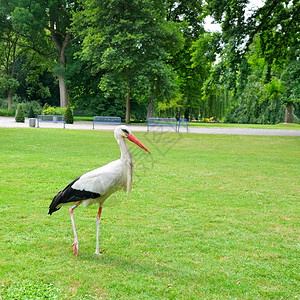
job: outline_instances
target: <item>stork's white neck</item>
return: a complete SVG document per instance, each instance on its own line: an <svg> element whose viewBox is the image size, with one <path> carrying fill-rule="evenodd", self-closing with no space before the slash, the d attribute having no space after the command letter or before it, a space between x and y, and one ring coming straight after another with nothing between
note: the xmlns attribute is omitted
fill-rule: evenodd
<svg viewBox="0 0 300 300"><path fill-rule="evenodd" d="M123 159L127 161L132 162L132 157L128 146L125 140L126 139L122 137L117 140L117 141L119 145L121 153L121 159Z"/></svg>
<svg viewBox="0 0 300 300"><path fill-rule="evenodd" d="M129 195L130 193L132 188L133 176L133 166L132 157L128 146L124 138L122 137L117 139L121 152L121 160L125 161L124 162L125 169L126 175L126 190Z"/></svg>

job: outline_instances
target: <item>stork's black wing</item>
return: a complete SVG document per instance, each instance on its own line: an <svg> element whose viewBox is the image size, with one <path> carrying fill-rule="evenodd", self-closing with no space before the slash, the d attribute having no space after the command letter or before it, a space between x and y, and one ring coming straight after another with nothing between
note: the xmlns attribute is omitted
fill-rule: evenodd
<svg viewBox="0 0 300 300"><path fill-rule="evenodd" d="M49 207L49 212L47 213L51 215L54 212L60 209L60 204L75 202L77 203L77 202L89 199L99 198L101 195L98 193L82 190L73 189L72 187L74 183L80 179L80 177L79 177L68 185L65 189L61 191L53 198L52 202Z"/></svg>

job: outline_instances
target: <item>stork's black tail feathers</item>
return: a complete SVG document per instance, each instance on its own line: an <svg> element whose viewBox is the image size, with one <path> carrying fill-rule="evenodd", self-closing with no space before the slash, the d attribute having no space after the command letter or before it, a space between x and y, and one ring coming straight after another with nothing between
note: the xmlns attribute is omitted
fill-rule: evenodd
<svg viewBox="0 0 300 300"><path fill-rule="evenodd" d="M65 189L59 192L53 199L49 207L49 211L48 214L51 214L50 215L61 208L61 205L68 203L72 203L72 202L76 203L83 200L99 198L101 195L98 193L82 190L77 190L72 188L73 184L78 180L81 178L79 177L68 185Z"/></svg>

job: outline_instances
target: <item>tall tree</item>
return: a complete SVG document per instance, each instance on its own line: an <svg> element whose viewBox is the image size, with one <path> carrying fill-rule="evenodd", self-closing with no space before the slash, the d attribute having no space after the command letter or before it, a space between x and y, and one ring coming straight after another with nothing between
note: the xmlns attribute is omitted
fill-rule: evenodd
<svg viewBox="0 0 300 300"><path fill-rule="evenodd" d="M259 42L262 56L267 65L267 70L264 74L265 83L272 82L275 73L286 64L287 58L291 56L290 52L299 49L300 31L299 33L300 21L300 2L295 0L290 1L266 0L262 7L249 12L247 9L248 0L234 0L229 2L225 0L213 0L208 2L208 6L216 21L222 23L222 41L223 49L220 53L222 58L222 67L223 71L220 75L227 78L226 80L229 84L229 88L234 91L235 96L238 88L238 77L246 79L249 69L245 67L245 57L254 41ZM289 107L291 102L285 102Z"/></svg>
<svg viewBox="0 0 300 300"><path fill-rule="evenodd" d="M53 68L58 77L60 94L60 107L66 107L68 103L67 81L65 77L66 61L66 48L71 45L72 35L70 30L71 18L71 14L78 7L75 1L59 0L35 1L24 0L12 0L13 5L9 6L14 8L11 12L11 18L14 28L27 42L20 44L21 47L28 48L33 50L40 55L46 58L52 57L56 59L57 67Z"/></svg>
<svg viewBox="0 0 300 300"><path fill-rule="evenodd" d="M181 93L180 100L181 104L184 108L184 115L188 120L191 109L193 109L198 105L201 98L201 90L202 86L201 69L198 65L193 65L191 48L194 43L204 31L203 23L205 15L204 8L204 1L194 0L190 0L178 2L178 1L173 0L168 2L167 8L167 19L177 23L183 33L184 40L184 44L183 48L179 48L173 56L170 62L178 77L179 92Z"/></svg>
<svg viewBox="0 0 300 300"><path fill-rule="evenodd" d="M20 50L17 45L18 40L19 36L12 31L8 26L5 30L2 26L1 30L1 34L0 41L1 41L0 48L0 90L6 90L8 99L8 109L10 109L12 104L12 97L15 90L18 87L19 83L15 75L15 67L18 57Z"/></svg>
<svg viewBox="0 0 300 300"><path fill-rule="evenodd" d="M284 70L281 75L281 79L285 85L285 90L282 96L282 102L286 105L285 118L285 123L293 123L293 106L300 103L300 48L296 49L293 47L290 52Z"/></svg>
<svg viewBox="0 0 300 300"><path fill-rule="evenodd" d="M217 58L215 49L218 49L220 37L220 33L217 32L213 33L207 32L200 35L199 39L191 46L191 53L192 57L191 60L193 64L192 67L198 69L200 94L197 107L200 107L200 111L201 117L209 118L214 117L222 119L225 115L228 104L228 94L224 88L214 80L214 65ZM199 109L195 111L199 113Z"/></svg>
<svg viewBox="0 0 300 300"><path fill-rule="evenodd" d="M139 92L147 90L150 99L156 96L156 92L161 89L159 85L166 81L158 80L162 77L167 78L170 74L166 61L168 57L168 50L171 46L180 45L180 36L176 27L170 21L167 26L164 16L163 2L155 0L150 1L146 0L105 0L100 3L95 0L88 0L84 2L85 9L74 17L74 23L79 30L83 35L83 50L82 57L87 60L92 60L96 68L104 71L104 75L101 80L100 84L105 91L110 93L115 88L114 85L118 84L118 90L124 93L126 100L126 123L130 123L131 99L133 95Z"/></svg>
<svg viewBox="0 0 300 300"><path fill-rule="evenodd" d="M12 97L15 90L19 84L16 78L15 73L15 67L18 57L20 53L20 49L18 46L18 41L21 37L13 31L12 25L8 17L8 10L6 6L1 6L0 9L0 89L7 91L8 103L8 109L12 108L11 107L12 101Z"/></svg>

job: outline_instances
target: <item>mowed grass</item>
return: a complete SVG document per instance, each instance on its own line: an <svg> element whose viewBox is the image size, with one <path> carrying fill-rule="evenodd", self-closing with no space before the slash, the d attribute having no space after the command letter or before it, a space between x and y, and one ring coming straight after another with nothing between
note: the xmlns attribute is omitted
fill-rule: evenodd
<svg viewBox="0 0 300 300"><path fill-rule="evenodd" d="M79 207L74 213L79 241L79 256L75 257L72 252L73 234L67 206L51 215L47 215L50 202L56 193L81 174L118 158L119 150L112 132L25 128L27 129L0 129L0 298L5 299L47 299L183 299L294 299L299 297L299 191L300 141L299 137L201 135L151 132L135 134L152 152L151 156L134 145L130 145L135 163L134 187L130 197L120 191L107 200L102 213L100 233L100 248L102 256L95 255L97 206Z"/></svg>

